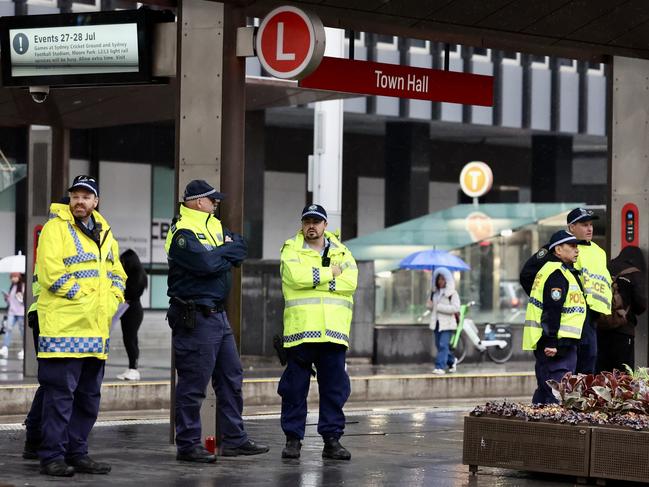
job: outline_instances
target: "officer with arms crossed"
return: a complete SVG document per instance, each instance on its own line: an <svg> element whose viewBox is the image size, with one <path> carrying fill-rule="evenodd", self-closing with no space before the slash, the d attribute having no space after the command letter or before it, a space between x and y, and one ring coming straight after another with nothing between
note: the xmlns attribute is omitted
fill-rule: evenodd
<svg viewBox="0 0 649 487"><path fill-rule="evenodd" d="M550 379L559 380L568 372L575 372L577 356L577 344L581 336L586 314L586 302L578 276L579 272L573 266L579 253L578 240L568 232L562 230L553 234L547 247L551 253L547 261L536 275L527 307L523 337L523 350L533 350L536 360L535 369L538 387L531 401L536 404L557 403L546 381Z"/></svg>
<svg viewBox="0 0 649 487"><path fill-rule="evenodd" d="M166 249L169 264L168 289L170 304L168 315L169 324L172 329L172 342L178 379L175 400L177 459L192 462L213 463L217 458L201 445L200 409L210 378L218 400L219 412L219 427L222 437L222 456L253 455L267 452L268 448L249 439L245 431L241 415L243 407L242 388L243 372L235 341L223 306L231 287L231 267L240 265L247 255L247 247L243 237L227 230L213 214L223 196L204 180L193 180L186 187L180 211L167 236Z"/></svg>
<svg viewBox="0 0 649 487"><path fill-rule="evenodd" d="M345 419L343 407L350 394L350 382L345 367L345 357L349 342L353 303L353 294L357 286L358 269L351 253L333 233L327 231L327 213L321 205L306 206L302 213L302 227L296 236L286 241L281 251L282 288L285 301L283 343L287 353L287 366L280 380L278 392L282 398L281 425L287 439L282 458L300 458L301 441L304 437L307 412L307 400L313 364L316 368L320 399L318 430L324 441L323 457L348 461L352 455L338 442L344 431Z"/></svg>
<svg viewBox="0 0 649 487"><path fill-rule="evenodd" d="M575 208L567 215L568 231L581 241L579 245L579 255L574 267L580 271L580 279L586 296L587 308L587 314L581 339L578 346L576 373L592 374L595 372L597 357L597 348L596 319L598 314L610 315L612 299L612 280L607 267L607 257L605 251L593 241L593 226L592 221L599 218L592 211L582 208Z"/></svg>
<svg viewBox="0 0 649 487"><path fill-rule="evenodd" d="M98 204L98 183L93 177L77 176L69 189L70 199L69 206L61 206L55 215L44 226L39 240L37 256L38 280L42 289L38 298L38 317L40 332L38 343L39 370L38 377L43 393L41 441L38 453L41 464L41 473L57 476L72 476L75 472L105 474L111 470L110 464L96 462L88 456L88 436L96 420L99 408L100 392L109 346L109 335L111 320L123 297L126 276L120 263L118 245L107 222L95 209Z"/></svg>

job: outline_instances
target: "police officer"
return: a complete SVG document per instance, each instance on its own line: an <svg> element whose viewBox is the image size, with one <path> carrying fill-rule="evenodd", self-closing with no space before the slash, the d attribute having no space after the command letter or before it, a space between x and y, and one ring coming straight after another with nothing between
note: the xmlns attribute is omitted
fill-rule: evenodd
<svg viewBox="0 0 649 487"><path fill-rule="evenodd" d="M565 230L561 230L552 235L547 247L552 253L535 278L527 309L523 337L523 350L533 350L536 360L535 370L538 386L531 401L536 404L557 403L546 381L552 379L559 381L567 372L574 373L577 359L577 344L581 336L586 314L586 302L579 278L579 272L574 267L579 251L577 238Z"/></svg>
<svg viewBox="0 0 649 487"><path fill-rule="evenodd" d="M36 391L31 406L24 423L26 428L26 437L22 456L25 459L34 460L38 459L38 451L41 441L41 430L43 391L43 387L39 386ZM34 268L32 283L32 291L33 301L27 313L27 319L28 325L32 330L34 349L38 354L38 346L39 328L37 306L37 301L41 291L41 287L38 281L38 276L37 267ZM69 206L70 199L69 196L64 196L59 202L50 204L49 219L56 218L59 211L64 210Z"/></svg>
<svg viewBox="0 0 649 487"><path fill-rule="evenodd" d="M41 441L38 453L41 464L41 473L56 476L71 476L75 472L105 474L111 470L110 464L93 461L88 455L87 438L97 418L105 363L108 355L110 322L122 299L126 277L119 260L119 248L108 223L96 210L98 203L98 184L94 178L82 175L75 178L69 190L70 204L58 209L55 216L44 225L39 240L37 260L38 280L41 287L37 308L40 331L38 340L39 382L43 390Z"/></svg>
<svg viewBox="0 0 649 487"><path fill-rule="evenodd" d="M222 456L253 455L268 452L268 447L249 440L245 431L241 414L243 408L242 389L243 371L233 335L223 306L231 287L231 267L240 265L247 255L247 245L242 237L225 229L213 214L223 195L203 180L193 180L186 187L180 211L167 236L166 249L169 264L168 289L170 304L168 315L169 324L173 331L172 341L178 378L175 401L177 460L193 462L213 463L217 458L201 445L200 409L210 378L219 404L219 425L222 436Z"/></svg>
<svg viewBox="0 0 649 487"><path fill-rule="evenodd" d="M353 294L357 286L358 270L352 254L333 233L327 231L327 213L321 205L306 206L302 212L302 227L295 236L284 243L281 253L282 288L285 301L283 343L287 353L287 366L280 380L278 392L282 398L281 425L286 437L286 446L282 452L282 458L299 458L307 414L307 399L313 364L316 368L320 399L318 430L324 441L323 457L348 461L352 455L338 442L344 431L345 419L343 407L350 394L350 381L345 369L345 357L349 342L353 303Z"/></svg>
<svg viewBox="0 0 649 487"><path fill-rule="evenodd" d="M580 277L586 297L587 307L587 314L582 336L578 346L576 371L580 373L591 374L595 372L597 357L597 337L595 323L598 313L607 315L611 314L612 292L612 280L607 267L607 259L606 252L593 241L593 226L592 221L599 218L592 211L584 208L575 208L567 215L568 231L581 241L579 245L579 255L574 267L581 271Z"/></svg>

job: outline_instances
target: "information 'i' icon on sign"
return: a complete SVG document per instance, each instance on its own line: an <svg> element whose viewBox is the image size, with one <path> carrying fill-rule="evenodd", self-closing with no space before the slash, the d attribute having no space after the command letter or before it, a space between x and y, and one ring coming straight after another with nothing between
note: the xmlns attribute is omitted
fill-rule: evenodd
<svg viewBox="0 0 649 487"><path fill-rule="evenodd" d="M28 49L29 45L29 41L27 36L23 33L19 33L14 36L12 44L13 48L16 53L21 55L26 53Z"/></svg>

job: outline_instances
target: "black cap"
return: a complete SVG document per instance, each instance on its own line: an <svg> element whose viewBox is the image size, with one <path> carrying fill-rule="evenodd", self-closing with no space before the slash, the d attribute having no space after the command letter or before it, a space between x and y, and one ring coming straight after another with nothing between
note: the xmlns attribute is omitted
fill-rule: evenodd
<svg viewBox="0 0 649 487"><path fill-rule="evenodd" d="M573 224L578 222L582 222L596 220L600 218L591 210L586 209L579 207L581 208L576 208L570 211L567 216L567 224Z"/></svg>
<svg viewBox="0 0 649 487"><path fill-rule="evenodd" d="M67 190L70 192L82 189L93 193L98 197L98 184L96 179L90 176L84 175L79 175L74 178L72 186Z"/></svg>
<svg viewBox="0 0 649 487"><path fill-rule="evenodd" d="M550 240L547 245L548 249L551 250L558 245L562 244L571 243L578 244L583 241L577 239L573 234L565 230L561 230L556 232L551 236Z"/></svg>
<svg viewBox="0 0 649 487"><path fill-rule="evenodd" d="M219 200L223 199L225 195L219 192L204 180L192 180L187 185L184 192L183 201L185 202L205 197L215 200Z"/></svg>
<svg viewBox="0 0 649 487"><path fill-rule="evenodd" d="M301 218L302 220L307 217L324 220L327 221L327 214L325 209L320 205L314 204L310 204L312 205L308 205L303 209Z"/></svg>

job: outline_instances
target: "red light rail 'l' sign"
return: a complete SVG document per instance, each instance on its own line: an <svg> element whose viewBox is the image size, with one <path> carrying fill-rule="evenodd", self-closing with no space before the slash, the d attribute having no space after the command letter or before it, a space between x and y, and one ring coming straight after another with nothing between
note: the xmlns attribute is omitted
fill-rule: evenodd
<svg viewBox="0 0 649 487"><path fill-rule="evenodd" d="M282 79L300 79L309 74L318 66L324 54L326 40L324 26L318 17L298 8L286 6L273 9L262 21L257 32L255 43L256 53L263 68L273 76Z"/></svg>

